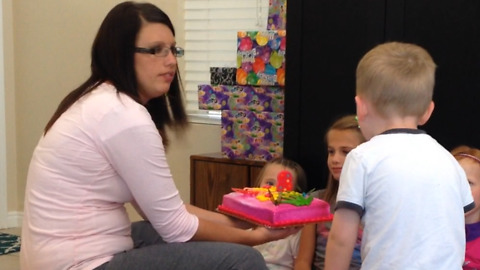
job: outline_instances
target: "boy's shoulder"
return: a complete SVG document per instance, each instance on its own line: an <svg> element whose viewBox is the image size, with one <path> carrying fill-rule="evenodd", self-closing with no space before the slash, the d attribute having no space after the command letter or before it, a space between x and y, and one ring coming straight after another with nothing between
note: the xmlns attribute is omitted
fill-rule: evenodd
<svg viewBox="0 0 480 270"><path fill-rule="evenodd" d="M426 138L419 138L425 136L410 136L409 137L410 133L388 133L384 133L378 134L374 136L369 140L357 146L354 150L361 151L368 151L373 150L377 148L384 148L391 145L408 144L413 143L417 138L423 140L428 140L433 139L427 135Z"/></svg>
<svg viewBox="0 0 480 270"><path fill-rule="evenodd" d="M359 145L351 151L353 156L354 155L360 158L377 157L384 157L390 155L394 155L399 157L403 156L412 157L412 155L420 155L423 157L435 157L439 155L444 156L450 156L449 152L432 137L424 132L423 131L416 133L402 132L394 133L385 133L374 136L369 140Z"/></svg>
<svg viewBox="0 0 480 270"><path fill-rule="evenodd" d="M436 146L441 147L434 138L429 135L425 131L417 129L396 129L392 130L388 130L374 136L368 141L360 145L366 148L371 147L382 147L385 145L392 144L396 145L399 144L410 145L414 145L418 143L428 143Z"/></svg>

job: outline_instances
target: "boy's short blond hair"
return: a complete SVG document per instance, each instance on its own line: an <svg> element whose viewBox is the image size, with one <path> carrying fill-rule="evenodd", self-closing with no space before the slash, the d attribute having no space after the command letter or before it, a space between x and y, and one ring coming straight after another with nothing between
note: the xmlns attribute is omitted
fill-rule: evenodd
<svg viewBox="0 0 480 270"><path fill-rule="evenodd" d="M389 42L377 46L365 54L358 64L356 72L356 94L360 97L370 101L377 113L384 117L395 115L400 116L414 116L421 117L426 111L432 100L435 77L435 73L436 65L429 53L418 45L398 42Z"/></svg>

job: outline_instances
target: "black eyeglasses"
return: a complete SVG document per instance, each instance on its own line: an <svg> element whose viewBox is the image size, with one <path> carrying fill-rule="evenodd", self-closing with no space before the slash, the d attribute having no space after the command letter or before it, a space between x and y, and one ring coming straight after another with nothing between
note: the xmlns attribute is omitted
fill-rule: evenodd
<svg viewBox="0 0 480 270"><path fill-rule="evenodd" d="M156 46L157 47L149 48L135 47L135 52L145 54L149 54L153 55L157 57L167 57L170 51L175 57L181 57L183 56L185 52L183 48L174 46L170 47L166 47Z"/></svg>

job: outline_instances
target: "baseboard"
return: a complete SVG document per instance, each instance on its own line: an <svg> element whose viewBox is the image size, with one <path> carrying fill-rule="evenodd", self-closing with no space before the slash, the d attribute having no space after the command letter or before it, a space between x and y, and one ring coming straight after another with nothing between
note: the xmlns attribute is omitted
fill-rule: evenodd
<svg viewBox="0 0 480 270"><path fill-rule="evenodd" d="M22 227L23 216L23 212L13 211L9 212L8 211L7 223L7 227L10 228Z"/></svg>

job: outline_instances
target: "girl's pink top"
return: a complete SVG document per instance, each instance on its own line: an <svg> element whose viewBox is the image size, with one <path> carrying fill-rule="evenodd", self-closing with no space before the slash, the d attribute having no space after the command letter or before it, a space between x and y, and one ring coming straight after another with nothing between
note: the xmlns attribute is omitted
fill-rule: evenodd
<svg viewBox="0 0 480 270"><path fill-rule="evenodd" d="M469 270L475 270L480 269L480 222L470 224L466 224L466 248L465 261L462 269Z"/></svg>

